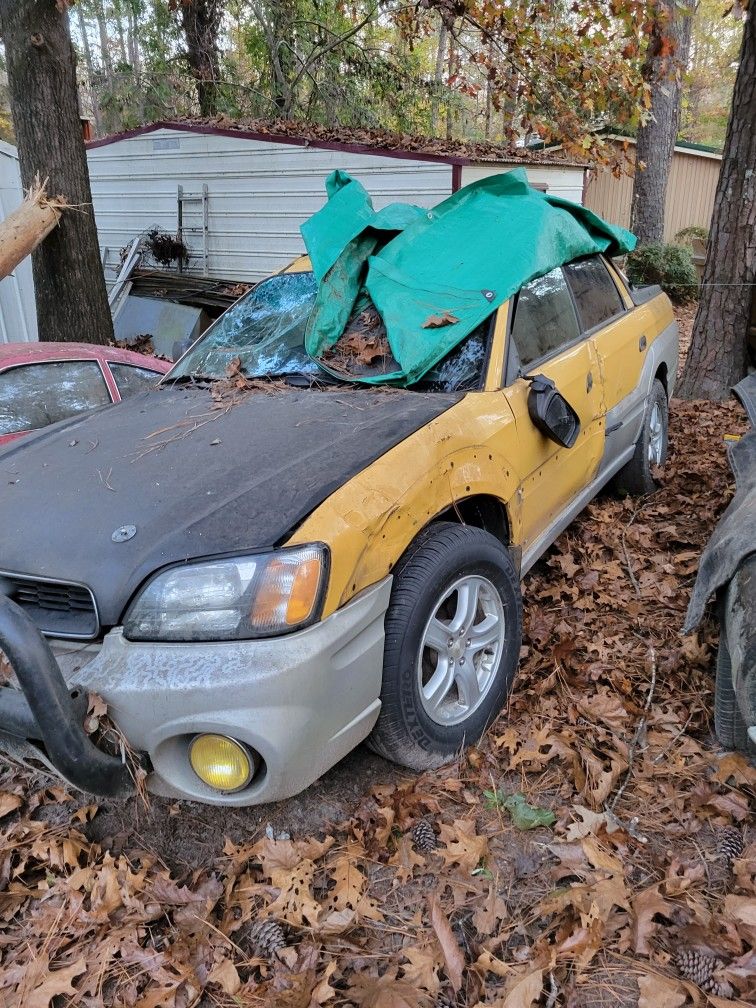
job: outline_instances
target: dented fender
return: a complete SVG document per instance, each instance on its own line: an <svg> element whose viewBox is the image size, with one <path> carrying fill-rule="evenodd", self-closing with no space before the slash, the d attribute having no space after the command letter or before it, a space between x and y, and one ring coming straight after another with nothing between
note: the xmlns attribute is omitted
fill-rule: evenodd
<svg viewBox="0 0 756 1008"><path fill-rule="evenodd" d="M512 444L516 443L514 418L506 397L498 392L469 393L465 399L387 452L336 491L308 517L288 541L291 545L321 540L330 546L332 562L330 580L325 603L325 617L348 602L353 596L390 573L411 542L438 515L468 498L484 495L499 499L506 511L511 539L520 539L519 487L520 478L513 464L492 446L495 437L500 445L502 427L512 425Z"/></svg>

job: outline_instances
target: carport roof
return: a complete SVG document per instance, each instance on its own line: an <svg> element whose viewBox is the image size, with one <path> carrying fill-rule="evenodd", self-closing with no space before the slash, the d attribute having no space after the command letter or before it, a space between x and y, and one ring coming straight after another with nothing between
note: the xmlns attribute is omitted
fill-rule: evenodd
<svg viewBox="0 0 756 1008"><path fill-rule="evenodd" d="M556 156L548 151L535 151L527 148L507 147L486 142L438 139L363 128L327 127L316 124L288 121L252 120L238 124L227 118L211 119L161 120L132 130L110 135L87 143L88 151L160 130L170 130L241 138L253 141L272 142L330 150L464 166L486 163L493 163L588 168L590 163Z"/></svg>

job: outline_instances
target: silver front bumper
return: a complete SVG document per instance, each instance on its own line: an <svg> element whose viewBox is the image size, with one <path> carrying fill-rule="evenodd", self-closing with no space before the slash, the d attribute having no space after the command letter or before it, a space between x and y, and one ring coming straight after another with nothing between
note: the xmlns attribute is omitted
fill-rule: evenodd
<svg viewBox="0 0 756 1008"><path fill-rule="evenodd" d="M384 639L384 617L391 591L391 577L373 586L318 625L284 637L231 643L156 644L128 642L118 628L106 635L101 648L51 641L65 679L101 695L108 704L109 712L133 748L148 753L154 769L147 786L157 793L221 805L245 806L290 797L310 785L368 735L379 715ZM214 791L196 777L188 761L188 746L194 734L211 731L240 739L261 755L262 767L244 790L231 794Z"/></svg>

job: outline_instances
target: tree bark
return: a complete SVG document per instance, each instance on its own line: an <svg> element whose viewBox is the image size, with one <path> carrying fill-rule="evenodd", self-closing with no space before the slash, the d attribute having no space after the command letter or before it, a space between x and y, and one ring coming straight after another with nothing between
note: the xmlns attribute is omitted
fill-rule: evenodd
<svg viewBox="0 0 756 1008"><path fill-rule="evenodd" d="M220 77L218 37L222 12L221 0L181 0L181 19L187 47L186 58L195 82L201 115L212 116L218 113L218 86Z"/></svg>
<svg viewBox="0 0 756 1008"><path fill-rule="evenodd" d="M678 394L685 398L726 399L732 386L744 376L746 368L746 341L752 301L756 291L756 5L751 3L748 10L720 174L717 188L698 311L694 325L692 340Z"/></svg>
<svg viewBox="0 0 756 1008"><path fill-rule="evenodd" d="M81 341L104 344L114 337L100 257L84 143L79 116L74 53L70 38L67 14L59 11L54 0L0 0L0 24L5 42L11 108L16 134L23 187L31 189L36 172L48 180L48 192L62 195L76 210L68 212L32 256L39 339L51 341Z"/></svg>
<svg viewBox="0 0 756 1008"><path fill-rule="evenodd" d="M679 5L677 0L656 0L654 20L643 70L644 76L651 86L651 106L647 123L638 128L636 151L636 166L631 211L630 229L637 235L639 247L663 241L665 204L668 179L680 120L681 90L681 74L687 65L692 27L692 16L696 5L694 0L686 0L684 7Z"/></svg>

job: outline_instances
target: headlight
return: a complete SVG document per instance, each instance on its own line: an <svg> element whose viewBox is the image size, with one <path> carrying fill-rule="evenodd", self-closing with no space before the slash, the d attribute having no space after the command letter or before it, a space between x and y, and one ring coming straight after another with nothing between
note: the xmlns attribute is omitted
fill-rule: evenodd
<svg viewBox="0 0 756 1008"><path fill-rule="evenodd" d="M266 553L193 564L172 568L156 576L133 602L124 619L124 636L132 641L221 641L257 638L288 632L309 624L319 617L326 582L328 555L325 546L311 545Z"/></svg>

